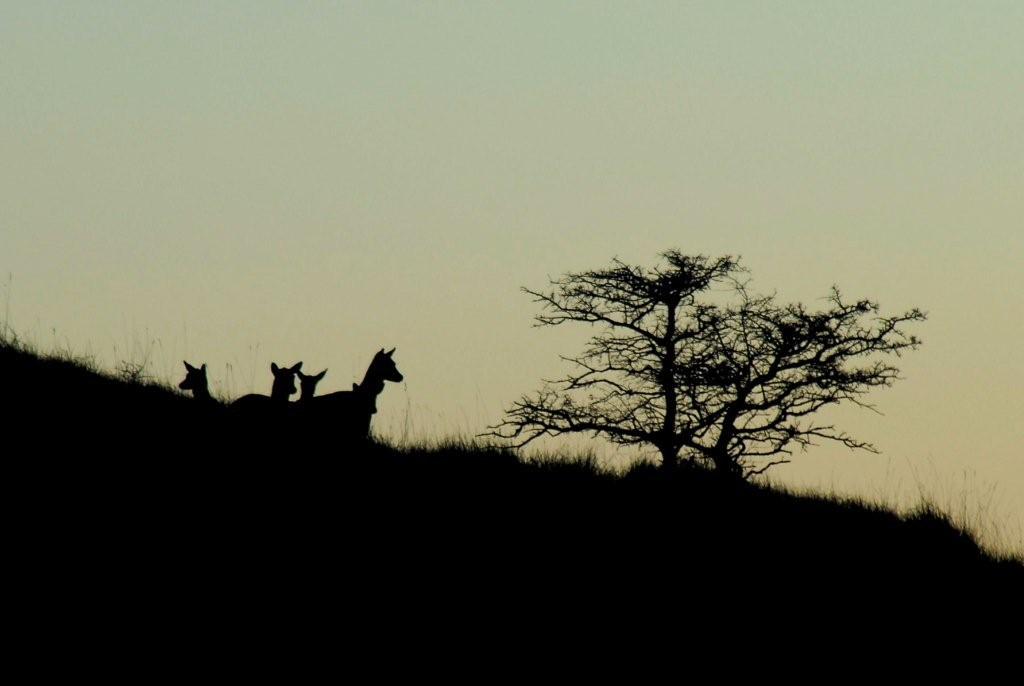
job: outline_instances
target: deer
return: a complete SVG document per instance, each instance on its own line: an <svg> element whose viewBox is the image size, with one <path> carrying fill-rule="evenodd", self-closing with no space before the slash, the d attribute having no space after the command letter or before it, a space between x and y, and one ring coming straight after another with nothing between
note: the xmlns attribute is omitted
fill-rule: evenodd
<svg viewBox="0 0 1024 686"><path fill-rule="evenodd" d="M271 363L271 369L274 379L270 396L258 394L247 394L235 400L230 406L233 412L245 414L277 412L287 410L289 397L297 391L295 384L295 376L300 370L302 365L301 361L290 367L281 368L275 363Z"/></svg>
<svg viewBox="0 0 1024 686"><path fill-rule="evenodd" d="M386 352L383 348L375 354L360 383L352 385L352 390L335 392L310 398L302 407L302 417L317 424L332 423L345 438L360 440L368 438L372 415L377 412L376 398L383 391L386 381L401 382L404 378L397 368L393 360L394 348Z"/></svg>
<svg viewBox="0 0 1024 686"><path fill-rule="evenodd" d="M316 387L329 370L325 369L318 374L307 375L298 370L296 373L300 382L301 393L299 399L295 402L303 405L308 404L310 400L314 397Z"/></svg>
<svg viewBox="0 0 1024 686"><path fill-rule="evenodd" d="M208 381L206 372L207 368L205 362L198 368L191 365L186 361L182 360L186 369L186 378L178 385L178 389L191 391L193 397L196 402L204 404L211 404L217 402L210 394L208 387Z"/></svg>

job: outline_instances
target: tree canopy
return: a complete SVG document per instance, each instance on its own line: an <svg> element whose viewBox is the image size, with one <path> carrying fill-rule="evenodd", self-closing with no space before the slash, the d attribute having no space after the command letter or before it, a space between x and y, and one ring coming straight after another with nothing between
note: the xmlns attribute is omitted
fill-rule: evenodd
<svg viewBox="0 0 1024 686"><path fill-rule="evenodd" d="M918 308L885 317L873 300L846 300L834 286L821 309L813 310L800 303L779 303L775 296L752 293L746 271L734 257L687 256L675 250L662 253L662 263L650 269L616 260L606 269L572 273L551 281L549 291L522 289L542 306L535 320L544 327L576 322L600 327L580 355L563 358L573 367L567 375L512 403L503 421L490 432L521 447L542 436L581 433L599 435L621 445L648 445L658 449L663 465L671 467L683 461L713 468L720 473L747 478L787 461L789 455L819 440L835 441L850 448L875 451L874 447L813 416L826 406L847 403L872 408L866 396L873 388L891 385L900 377L891 359L919 346L920 341L905 331L906 325L926 319Z"/></svg>

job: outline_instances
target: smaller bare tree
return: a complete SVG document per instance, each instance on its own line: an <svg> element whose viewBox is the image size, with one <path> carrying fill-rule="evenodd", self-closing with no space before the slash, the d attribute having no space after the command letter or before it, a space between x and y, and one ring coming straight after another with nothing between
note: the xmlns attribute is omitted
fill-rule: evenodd
<svg viewBox="0 0 1024 686"><path fill-rule="evenodd" d="M813 422L811 416L826 406L847 401L865 407L872 407L862 396L874 387L891 385L898 377L898 369L879 358L919 346L918 339L903 332L903 325L926 318L917 308L893 317L880 317L878 305L868 300L846 302L834 288L825 309L814 313L801 304L779 305L773 296L751 295L735 258L688 256L672 250L661 255L667 264L649 270L615 260L609 269L569 274L551 282L554 290L542 292L525 289L545 311L535 318L542 327L577 321L601 327L580 356L564 358L574 370L561 380L547 382L540 391L516 401L490 433L521 447L540 437L585 432L624 445L650 445L657 449L666 468L684 459L744 479L786 461L795 447L805 448L816 439L834 440L848 447L873 451L874 447L827 424Z"/></svg>

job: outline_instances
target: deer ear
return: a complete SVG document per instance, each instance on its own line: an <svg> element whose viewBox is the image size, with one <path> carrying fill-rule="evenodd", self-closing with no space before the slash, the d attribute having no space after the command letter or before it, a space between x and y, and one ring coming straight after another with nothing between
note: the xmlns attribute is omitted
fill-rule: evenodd
<svg viewBox="0 0 1024 686"><path fill-rule="evenodd" d="M320 373L315 377L318 381L323 379L327 372L327 368Z"/></svg>
<svg viewBox="0 0 1024 686"><path fill-rule="evenodd" d="M183 360L184 365L188 371L193 371L196 369L195 368L191 366L188 362Z"/></svg>
<svg viewBox="0 0 1024 686"><path fill-rule="evenodd" d="M292 366L291 371L298 373L301 368L303 363L301 361Z"/></svg>
<svg viewBox="0 0 1024 686"><path fill-rule="evenodd" d="M201 367L201 371L205 373L207 368L207 367L206 363L203 363Z"/></svg>
<svg viewBox="0 0 1024 686"><path fill-rule="evenodd" d="M386 353L385 354L389 357L391 357L394 353L396 349L397 348L392 348L391 350Z"/></svg>
<svg viewBox="0 0 1024 686"><path fill-rule="evenodd" d="M272 362L271 367L271 369L272 373L276 375L280 370L280 368L275 364L277 363Z"/></svg>

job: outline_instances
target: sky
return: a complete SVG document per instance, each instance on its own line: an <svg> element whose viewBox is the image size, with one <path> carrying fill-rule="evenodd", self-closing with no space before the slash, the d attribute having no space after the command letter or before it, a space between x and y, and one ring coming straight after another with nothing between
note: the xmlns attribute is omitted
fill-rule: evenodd
<svg viewBox="0 0 1024 686"><path fill-rule="evenodd" d="M1024 360L1024 135L1024 4L1017 2L585 2L435 3L14 2L0 1L0 308L8 326L42 345L93 355L105 365L146 360L153 375L177 382L183 359L209 365L213 389L227 396L270 391L270 361L329 371L321 390L348 389L380 347L391 348L407 381L380 396L377 431L403 438L483 431L514 399L567 370L558 355L576 353L591 331L534 329L535 306L519 288L543 288L549 278L622 260L653 267L662 251L741 256L759 289L813 305L836 283L849 297L871 297L889 314L920 306L930 319L913 330L925 344L900 362L904 380L871 396L883 415L840 409L841 426L881 448L880 457L821 446L772 471L777 481L893 499L920 494L991 520L1024 543Z"/></svg>

